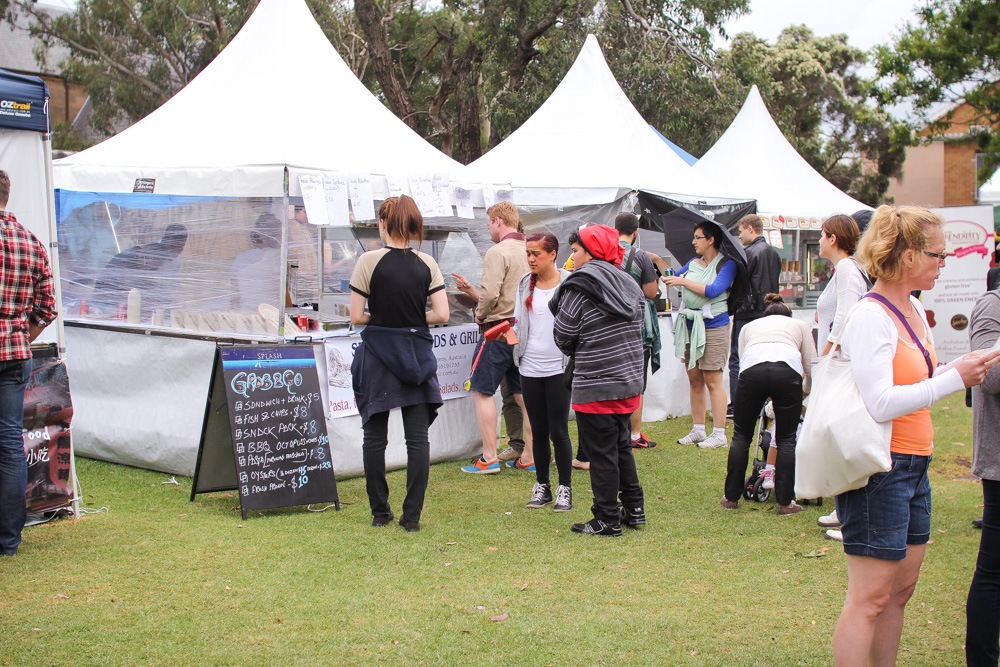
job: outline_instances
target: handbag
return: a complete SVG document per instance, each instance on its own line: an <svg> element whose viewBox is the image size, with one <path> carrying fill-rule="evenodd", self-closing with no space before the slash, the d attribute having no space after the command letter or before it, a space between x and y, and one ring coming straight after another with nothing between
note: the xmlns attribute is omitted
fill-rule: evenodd
<svg viewBox="0 0 1000 667"><path fill-rule="evenodd" d="M800 498L819 498L833 496L865 486L872 474L889 471L891 467L890 444L892 422L877 423L868 411L857 385L850 361L844 359L839 349L840 338L847 327L846 320L831 353L821 358L812 372L812 389L796 451L795 478L795 495Z"/></svg>

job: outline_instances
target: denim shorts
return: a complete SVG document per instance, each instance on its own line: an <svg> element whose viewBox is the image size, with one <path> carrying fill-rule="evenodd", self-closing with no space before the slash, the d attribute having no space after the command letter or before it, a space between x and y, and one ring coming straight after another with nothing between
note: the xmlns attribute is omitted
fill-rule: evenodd
<svg viewBox="0 0 1000 667"><path fill-rule="evenodd" d="M494 340L485 344L471 378L471 390L492 396L498 388L502 379L506 376L508 391L512 394L521 394L520 375L518 369L513 360L513 351L514 347L503 340Z"/></svg>
<svg viewBox="0 0 1000 667"><path fill-rule="evenodd" d="M902 560L907 554L907 545L927 544L930 535L931 491L927 471L932 457L891 452L892 467L889 472L873 474L865 487L836 496L836 507L841 526L845 554L872 557L887 560Z"/></svg>

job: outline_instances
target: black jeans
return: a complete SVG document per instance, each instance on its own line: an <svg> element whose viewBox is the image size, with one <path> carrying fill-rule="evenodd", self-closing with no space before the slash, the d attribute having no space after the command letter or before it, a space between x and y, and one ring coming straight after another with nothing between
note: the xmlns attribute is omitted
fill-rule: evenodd
<svg viewBox="0 0 1000 667"><path fill-rule="evenodd" d="M729 373L729 402L730 408L734 404L737 391L738 381L740 373L740 363L738 342L740 333L744 326L754 320L742 319L735 315L732 320L730 354L728 363Z"/></svg>
<svg viewBox="0 0 1000 667"><path fill-rule="evenodd" d="M576 416L580 442L589 456L591 483L594 500L592 510L595 517L607 523L620 525L619 501L628 508L643 507L643 490L639 482L630 441L630 414L596 414L577 412Z"/></svg>
<svg viewBox="0 0 1000 667"><path fill-rule="evenodd" d="M536 469L536 482L547 485L550 481L549 469L550 465L550 437L554 449L559 485L572 486L572 446L568 429L568 419L571 392L564 384L564 374L560 374L544 378L521 376L522 394L532 432L534 458Z"/></svg>
<svg viewBox="0 0 1000 667"><path fill-rule="evenodd" d="M967 601L966 659L969 667L991 666L996 667L1000 656L1000 562L1000 481L982 479L984 506L981 542L977 562Z"/></svg>
<svg viewBox="0 0 1000 667"><path fill-rule="evenodd" d="M406 495L402 506L403 512L400 518L419 523L429 476L429 442L428 435L430 412L426 403L401 407L407 452L407 470ZM377 516L390 514L389 491L386 479L385 452L388 442L388 423L389 411L373 414L364 425L363 459L367 491L372 514Z"/></svg>
<svg viewBox="0 0 1000 667"><path fill-rule="evenodd" d="M781 505L789 505L794 498L795 438L802 408L802 376L783 362L762 362L741 372L734 400L734 434L728 456L728 467L725 485L725 495L728 500L739 501L743 492L751 442L757 420L768 397L772 399L775 414L777 455L775 474L775 493L777 502Z"/></svg>

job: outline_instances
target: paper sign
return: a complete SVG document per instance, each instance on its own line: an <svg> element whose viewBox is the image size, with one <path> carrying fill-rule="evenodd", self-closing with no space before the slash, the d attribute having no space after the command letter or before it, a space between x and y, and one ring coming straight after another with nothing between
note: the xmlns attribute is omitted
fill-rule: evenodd
<svg viewBox="0 0 1000 667"><path fill-rule="evenodd" d="M371 174L353 173L349 175L349 187L350 199L355 221L368 220L374 220L376 216L373 204L374 197L371 182Z"/></svg>
<svg viewBox="0 0 1000 667"><path fill-rule="evenodd" d="M434 211L432 215L440 217L452 217L454 214L450 200L449 185L449 177L447 173L435 173L432 182L432 189L434 200Z"/></svg>
<svg viewBox="0 0 1000 667"><path fill-rule="evenodd" d="M780 249L784 248L782 239L781 230L779 229L773 229L769 230L768 237L768 242L774 247Z"/></svg>
<svg viewBox="0 0 1000 667"><path fill-rule="evenodd" d="M487 210L495 204L496 200L494 192L494 188L490 186L484 186L482 190L484 201L484 206Z"/></svg>
<svg viewBox="0 0 1000 667"><path fill-rule="evenodd" d="M418 207L424 217L430 217L434 215L436 205L433 187L434 179L433 174L428 173L424 174L410 175L409 182L411 195Z"/></svg>
<svg viewBox="0 0 1000 667"><path fill-rule="evenodd" d="M474 213L472 199L472 192L463 188L457 187L454 189L457 213L457 217L467 219L474 219Z"/></svg>
<svg viewBox="0 0 1000 667"><path fill-rule="evenodd" d="M391 174L386 176L388 184L388 191L390 196L397 197L404 194L410 196L411 194L410 187L406 176L398 174Z"/></svg>
<svg viewBox="0 0 1000 667"><path fill-rule="evenodd" d="M509 202L513 204L514 202L513 197L513 193L512 189L504 189L498 188L496 191L496 201L499 202L505 201Z"/></svg>
<svg viewBox="0 0 1000 667"><path fill-rule="evenodd" d="M349 186L347 177L340 175L323 175L323 185L329 222L333 226L350 226L350 216L348 203L349 199Z"/></svg>
<svg viewBox="0 0 1000 667"><path fill-rule="evenodd" d="M308 220L313 225L329 225L326 199L323 189L323 181L321 175L301 174L298 178L300 188Z"/></svg>

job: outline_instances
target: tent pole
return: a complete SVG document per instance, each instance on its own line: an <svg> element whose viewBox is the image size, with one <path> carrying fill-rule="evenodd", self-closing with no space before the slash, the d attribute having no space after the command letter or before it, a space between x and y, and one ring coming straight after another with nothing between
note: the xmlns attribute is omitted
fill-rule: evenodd
<svg viewBox="0 0 1000 667"><path fill-rule="evenodd" d="M49 256L53 277L54 294L57 311L57 335L59 357L63 359L66 353L60 266L59 259L53 183L53 175L51 141L51 134L44 134L43 141L45 160L46 200L49 235Z"/></svg>
<svg viewBox="0 0 1000 667"><path fill-rule="evenodd" d="M283 339L285 332L285 316L286 298L289 293L288 276L288 248L290 236L289 223L289 172L287 164L284 169L282 205L282 239L280 256L281 260L279 309L278 316L278 333Z"/></svg>

